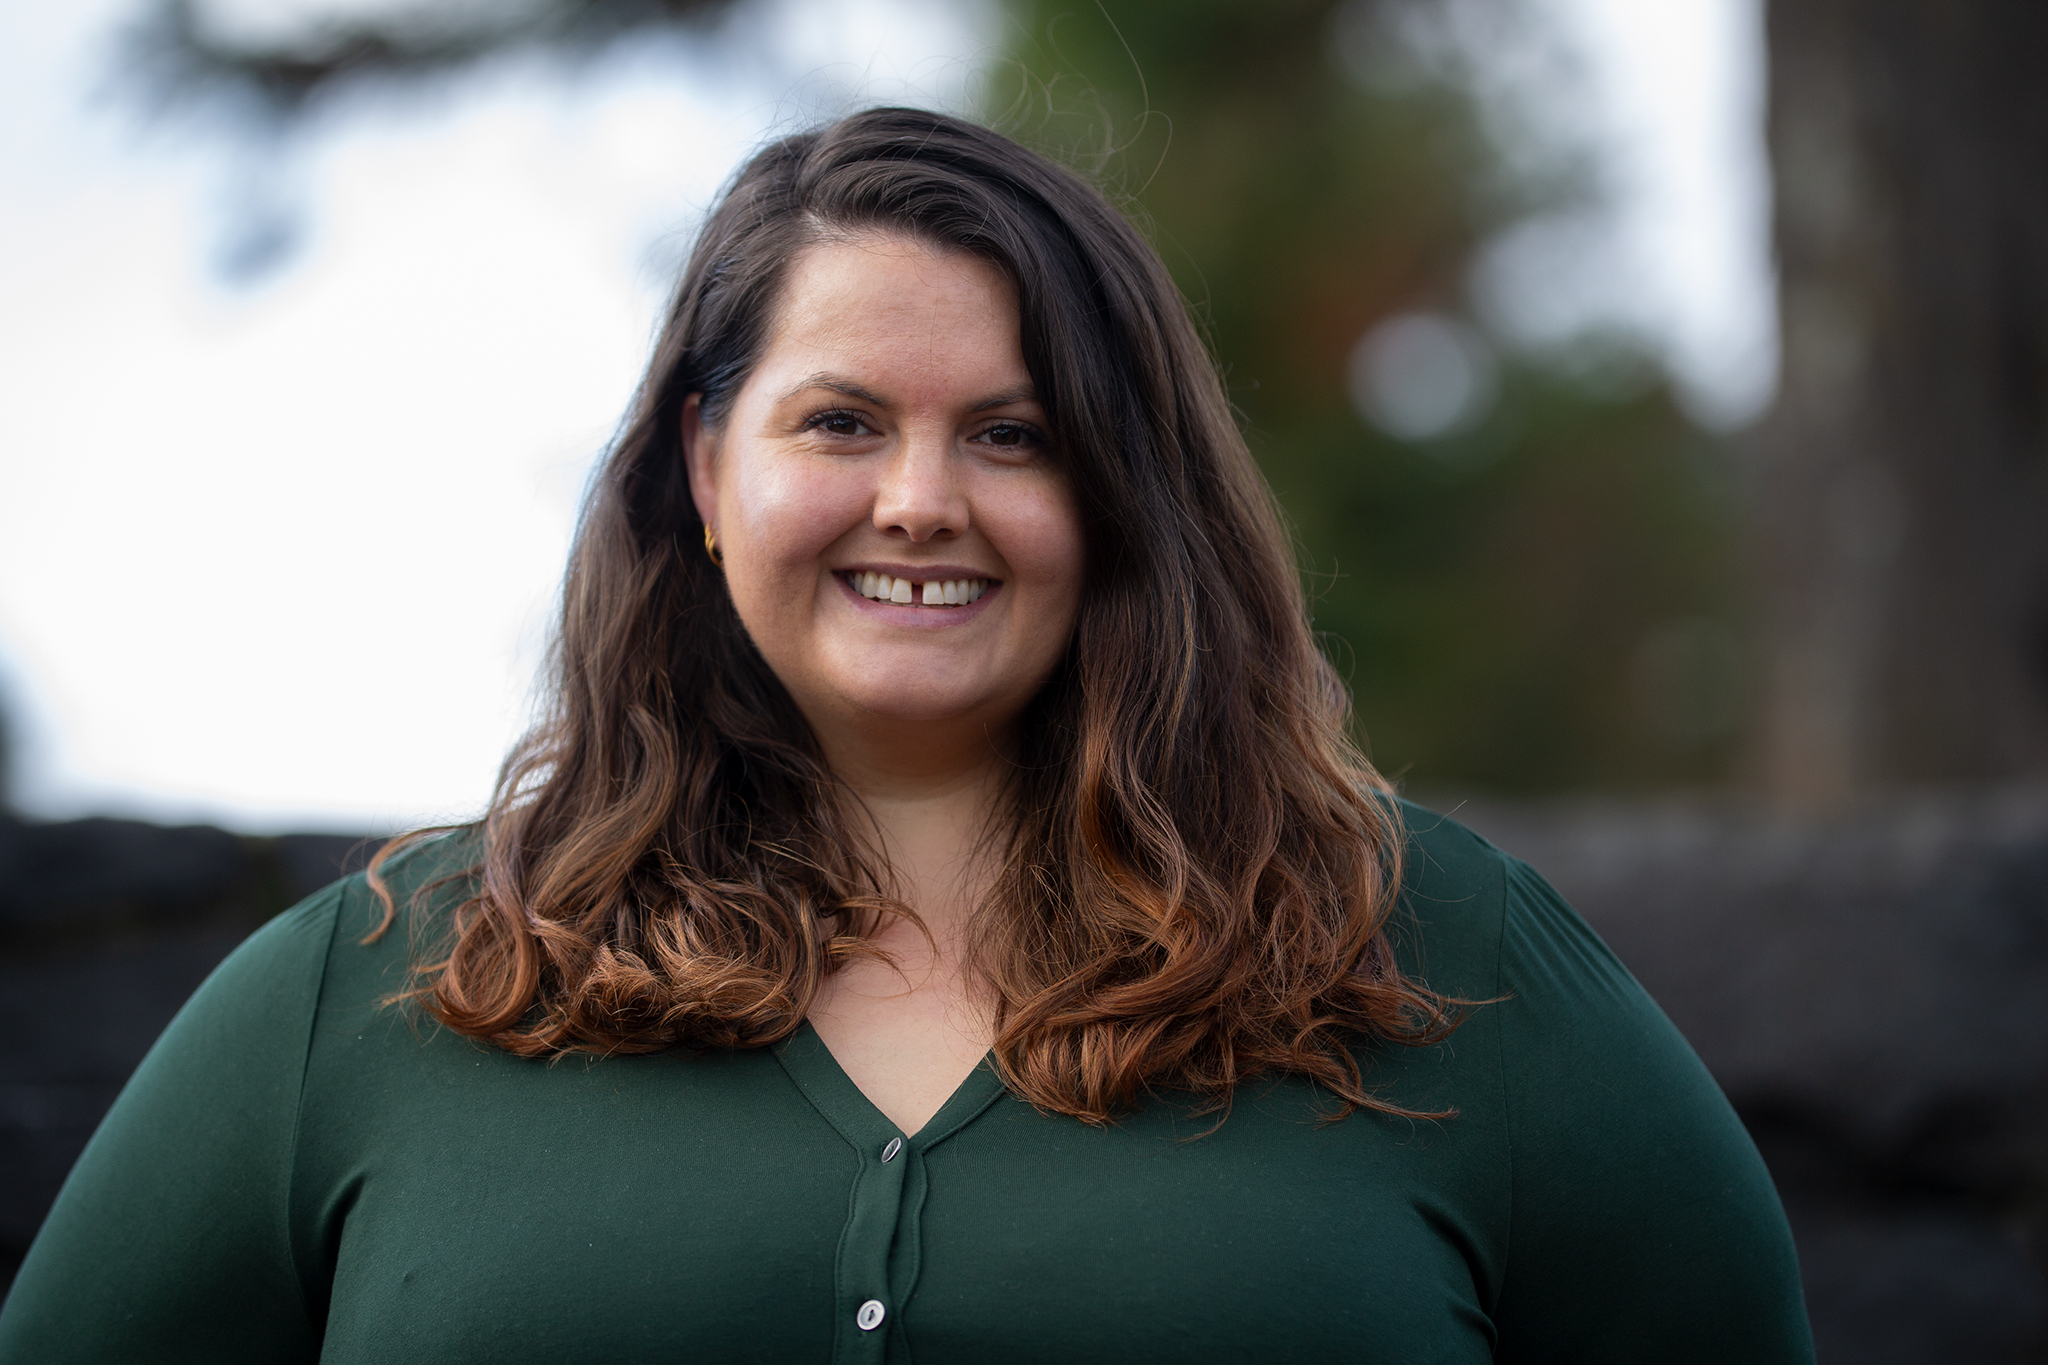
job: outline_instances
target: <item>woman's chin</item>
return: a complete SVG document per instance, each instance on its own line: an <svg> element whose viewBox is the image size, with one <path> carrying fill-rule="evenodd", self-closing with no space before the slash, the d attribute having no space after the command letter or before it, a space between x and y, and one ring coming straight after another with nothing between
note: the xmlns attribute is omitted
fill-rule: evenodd
<svg viewBox="0 0 2048 1365"><path fill-rule="evenodd" d="M944 646L930 640L891 641L885 646L818 650L808 670L780 670L794 691L807 692L826 703L828 709L859 720L943 725L954 723L1002 724L1025 705L1037 684L1019 686L1018 677L1044 671L1038 660L1009 657L1007 652Z"/></svg>
<svg viewBox="0 0 2048 1365"><path fill-rule="evenodd" d="M939 698L923 700L894 698L852 699L854 708L861 717L873 723L896 725L924 725L941 731L957 726L983 722L993 711L986 701L968 702Z"/></svg>
<svg viewBox="0 0 2048 1365"><path fill-rule="evenodd" d="M956 687L926 685L865 686L843 690L841 699L859 723L931 727L936 731L966 725L1001 726L1022 704L1007 705L1006 692L979 686Z"/></svg>

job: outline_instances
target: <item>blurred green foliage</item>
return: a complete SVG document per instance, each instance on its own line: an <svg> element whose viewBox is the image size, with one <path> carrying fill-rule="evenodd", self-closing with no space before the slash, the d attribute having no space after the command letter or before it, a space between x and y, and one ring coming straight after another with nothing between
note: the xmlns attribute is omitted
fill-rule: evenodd
<svg viewBox="0 0 2048 1365"><path fill-rule="evenodd" d="M1574 193L1568 175L1541 186L1505 172L1467 91L1449 80L1366 80L1339 54L1338 29L1372 17L1328 0L1008 0L1008 57L985 98L996 123L1090 171L1147 226L1208 332L1257 454L1297 532L1318 628L1354 690L1363 735L1380 768L1419 789L1530 793L1714 782L1728 774L1739 717L1734 488L1726 448L1686 422L1652 367L1618 347L1597 364L1573 366L1501 356L1497 399L1482 420L1436 439L1396 440L1361 417L1346 380L1354 345L1379 321L1418 310L1467 317L1466 282L1476 251L1510 221Z"/></svg>

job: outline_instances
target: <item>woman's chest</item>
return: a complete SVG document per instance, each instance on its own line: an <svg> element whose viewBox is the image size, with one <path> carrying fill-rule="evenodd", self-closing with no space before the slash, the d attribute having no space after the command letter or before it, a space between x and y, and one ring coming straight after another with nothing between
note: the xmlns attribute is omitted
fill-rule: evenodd
<svg viewBox="0 0 2048 1365"><path fill-rule="evenodd" d="M304 1239L321 1244L332 1275L324 1361L556 1361L635 1359L816 1361L1225 1360L1316 1356L1333 1360L1488 1360L1489 1177L1442 1129L1387 1126L1365 1116L1320 1129L1292 1104L1244 1105L1215 1133L1150 1114L1108 1131L1047 1117L994 1092L961 1095L907 1143L871 1108L864 1115L823 1071L785 1070L766 1054L713 1061L535 1068L494 1058L433 1088L447 1104L423 1096L334 1135L299 1199Z"/></svg>

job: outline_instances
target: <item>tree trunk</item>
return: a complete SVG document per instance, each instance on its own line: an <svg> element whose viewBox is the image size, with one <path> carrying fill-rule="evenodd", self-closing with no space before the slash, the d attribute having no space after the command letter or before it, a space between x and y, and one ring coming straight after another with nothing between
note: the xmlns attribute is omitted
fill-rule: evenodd
<svg viewBox="0 0 2048 1365"><path fill-rule="evenodd" d="M2048 769L2048 373L2048 4L2039 0L1768 0L1770 122L1785 340L1782 397L1757 435L1760 553L1768 662L1759 747L1764 784L1790 804L1829 805L1885 785L2000 780Z"/></svg>

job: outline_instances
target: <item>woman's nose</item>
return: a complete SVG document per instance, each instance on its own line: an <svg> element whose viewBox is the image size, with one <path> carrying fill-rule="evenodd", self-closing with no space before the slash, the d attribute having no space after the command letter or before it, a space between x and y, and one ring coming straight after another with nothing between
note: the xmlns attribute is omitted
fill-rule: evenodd
<svg viewBox="0 0 2048 1365"><path fill-rule="evenodd" d="M874 506L874 524L881 532L905 534L913 543L962 533L968 525L968 504L952 457L951 440L934 437L913 437L902 444L883 468Z"/></svg>

